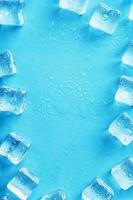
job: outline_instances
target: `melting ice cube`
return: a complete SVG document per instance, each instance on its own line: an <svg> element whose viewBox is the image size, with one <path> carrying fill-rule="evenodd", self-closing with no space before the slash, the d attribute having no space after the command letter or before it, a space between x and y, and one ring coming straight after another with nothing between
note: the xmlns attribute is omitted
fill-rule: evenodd
<svg viewBox="0 0 133 200"><path fill-rule="evenodd" d="M122 61L123 63L132 67L133 67L133 41L131 41L127 46L125 51L122 57Z"/></svg>
<svg viewBox="0 0 133 200"><path fill-rule="evenodd" d="M89 0L60 0L59 2L59 6L64 9L69 10L75 12L80 15L84 14L87 8L87 7Z"/></svg>
<svg viewBox="0 0 133 200"><path fill-rule="evenodd" d="M111 9L111 8L106 5L102 3L100 3L97 7L92 16L89 23L92 27L107 33L108 34L113 34L118 24L118 21L120 17L120 11Z"/></svg>
<svg viewBox="0 0 133 200"><path fill-rule="evenodd" d="M123 190L126 190L133 186L133 158L131 157L129 157L127 158L120 163L114 167L113 167L111 172L113 176L119 185Z"/></svg>
<svg viewBox="0 0 133 200"><path fill-rule="evenodd" d="M98 178L94 180L88 187L83 190L82 195L82 200L111 200L113 198L114 194L113 190L101 179Z"/></svg>
<svg viewBox="0 0 133 200"><path fill-rule="evenodd" d="M26 169L24 168L22 168L14 178L9 182L7 186L8 190L12 193L17 197L22 200L27 200L39 183L39 179L34 175Z"/></svg>
<svg viewBox="0 0 133 200"><path fill-rule="evenodd" d="M6 112L13 113L17 115L22 113L24 110L25 106L26 92L24 90L18 89L14 89L6 86L2 86L1 88L0 86L0 112Z"/></svg>
<svg viewBox="0 0 133 200"><path fill-rule="evenodd" d="M4 139L0 145L0 155L4 156L5 157L10 160L13 164L18 164L22 161L28 150L30 146L30 143L26 141L23 137L16 135L16 133L11 133L7 135L5 139Z"/></svg>
<svg viewBox="0 0 133 200"><path fill-rule="evenodd" d="M119 140L123 143L122 144L126 145L130 144L133 140L133 110L131 109L132 110L123 113L116 118L111 124L109 128L109 132Z"/></svg>
<svg viewBox="0 0 133 200"><path fill-rule="evenodd" d="M16 73L16 66L12 52L8 51L5 52L1 54L0 55L0 77L2 77L12 75Z"/></svg>
<svg viewBox="0 0 133 200"><path fill-rule="evenodd" d="M120 80L119 88L118 89L115 95L115 100L121 103L128 104L126 105L133 106L133 78L131 77L126 76L122 76Z"/></svg>
<svg viewBox="0 0 133 200"><path fill-rule="evenodd" d="M39 200L67 200L66 194L65 194L63 190L58 190L52 193L46 194Z"/></svg>
<svg viewBox="0 0 133 200"><path fill-rule="evenodd" d="M5 25L18 26L22 26L24 23L23 10L23 6L24 4L22 0L0 0L0 25Z"/></svg>

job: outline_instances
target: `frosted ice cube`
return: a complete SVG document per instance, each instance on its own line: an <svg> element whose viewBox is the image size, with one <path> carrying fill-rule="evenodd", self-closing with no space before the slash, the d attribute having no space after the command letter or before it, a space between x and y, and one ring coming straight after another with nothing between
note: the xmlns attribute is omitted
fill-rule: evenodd
<svg viewBox="0 0 133 200"><path fill-rule="evenodd" d="M22 168L14 178L8 183L7 187L10 192L11 192L17 197L22 200L27 200L39 183L39 179L25 168Z"/></svg>
<svg viewBox="0 0 133 200"><path fill-rule="evenodd" d="M11 133L7 135L5 139L4 139L0 145L0 155L4 156L5 157L9 160L14 164L18 164L22 161L28 150L30 146L30 143L26 141L23 137L16 135L16 133Z"/></svg>
<svg viewBox="0 0 133 200"><path fill-rule="evenodd" d="M129 14L128 18L131 20L133 20L133 0L131 0L130 11L129 9Z"/></svg>
<svg viewBox="0 0 133 200"><path fill-rule="evenodd" d="M113 121L109 127L109 132L119 140L121 141L123 145L127 145L131 143L133 140L133 117L130 112L125 112L120 115Z"/></svg>
<svg viewBox="0 0 133 200"><path fill-rule="evenodd" d="M111 200L113 198L114 194L113 190L101 179L98 178L94 180L88 187L84 189L82 193L82 198L80 199L85 200Z"/></svg>
<svg viewBox="0 0 133 200"><path fill-rule="evenodd" d="M114 167L112 168L111 173L119 185L123 190L126 190L133 186L133 158L131 157L129 157L127 158L120 163Z"/></svg>
<svg viewBox="0 0 133 200"><path fill-rule="evenodd" d="M133 67L133 41L131 41L127 46L125 51L122 57L122 61L123 63L132 67Z"/></svg>
<svg viewBox="0 0 133 200"><path fill-rule="evenodd" d="M12 52L8 51L5 52L1 54L0 55L0 77L2 77L12 75L16 73L16 66L13 56Z"/></svg>
<svg viewBox="0 0 133 200"><path fill-rule="evenodd" d="M5 25L18 26L22 26L24 23L23 10L23 6L24 4L22 0L0 0L0 25Z"/></svg>
<svg viewBox="0 0 133 200"><path fill-rule="evenodd" d="M75 12L80 15L84 14L87 8L87 7L89 0L60 0L59 3L59 7L61 7L61 8Z"/></svg>
<svg viewBox="0 0 133 200"><path fill-rule="evenodd" d="M63 190L58 190L52 193L46 194L39 200L67 200L66 194L65 194Z"/></svg>
<svg viewBox="0 0 133 200"><path fill-rule="evenodd" d="M133 106L133 78L131 77L126 76L122 76L120 80L119 88L118 89L115 95L115 100L121 103L128 104L126 105Z"/></svg>
<svg viewBox="0 0 133 200"><path fill-rule="evenodd" d="M114 10L109 7L103 3L100 3L97 7L92 16L90 20L89 25L92 26L92 27L100 30L107 33L108 34L113 34L118 24L118 21L120 17L120 11L116 10Z"/></svg>
<svg viewBox="0 0 133 200"><path fill-rule="evenodd" d="M14 89L6 86L2 86L1 88L0 86L0 112L7 112L12 113L17 115L22 113L24 110L25 106L26 92L24 90L18 89Z"/></svg>

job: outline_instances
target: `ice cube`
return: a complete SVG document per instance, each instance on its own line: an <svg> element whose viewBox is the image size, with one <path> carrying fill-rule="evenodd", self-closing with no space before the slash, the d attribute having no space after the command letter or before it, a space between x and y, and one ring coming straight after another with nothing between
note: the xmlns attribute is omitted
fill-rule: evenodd
<svg viewBox="0 0 133 200"><path fill-rule="evenodd" d="M114 194L113 190L101 179L100 178L96 178L88 187L84 189L82 193L82 198L80 199L85 200L111 200L113 198Z"/></svg>
<svg viewBox="0 0 133 200"><path fill-rule="evenodd" d="M133 106L133 78L131 77L126 76L122 76L120 80L120 81L119 87L115 95L115 100L118 102L126 104L130 106Z"/></svg>
<svg viewBox="0 0 133 200"><path fill-rule="evenodd" d="M59 3L59 7L60 7L67 10L72 11L80 15L84 14L86 11L89 0L60 0Z"/></svg>
<svg viewBox="0 0 133 200"><path fill-rule="evenodd" d="M89 25L92 26L92 27L107 33L108 34L113 34L118 24L118 21L120 17L120 11L116 10L114 10L109 7L103 3L100 3L95 10L90 20Z"/></svg>
<svg viewBox="0 0 133 200"><path fill-rule="evenodd" d="M39 183L39 179L25 168L22 168L14 178L13 176L13 179L9 182L7 186L8 190L12 193L17 197L22 200L27 200Z"/></svg>
<svg viewBox="0 0 133 200"><path fill-rule="evenodd" d="M2 77L12 75L16 73L16 66L12 52L8 51L5 51L7 52L2 52L4 53L0 54L0 77Z"/></svg>
<svg viewBox="0 0 133 200"><path fill-rule="evenodd" d="M129 157L127 158L120 163L114 167L112 168L111 173L117 182L120 187L124 190L126 190L133 186L133 157Z"/></svg>
<svg viewBox="0 0 133 200"><path fill-rule="evenodd" d="M67 200L66 194L65 194L63 190L57 190L57 191L47 194L46 194L39 200Z"/></svg>
<svg viewBox="0 0 133 200"><path fill-rule="evenodd" d="M132 42L128 42L130 43L128 44L124 53L122 57L122 62L127 65L133 67L133 41L130 41Z"/></svg>
<svg viewBox="0 0 133 200"><path fill-rule="evenodd" d="M24 24L23 9L24 2L21 0L0 0L0 25L5 25L18 26L22 26Z"/></svg>
<svg viewBox="0 0 133 200"><path fill-rule="evenodd" d="M130 8L129 13L128 19L129 18L131 20L133 20L133 0L131 0Z"/></svg>
<svg viewBox="0 0 133 200"><path fill-rule="evenodd" d="M19 164L23 159L27 152L30 147L30 143L23 138L23 137L16 135L16 133L11 133L7 135L5 139L4 139L0 145L0 155L4 156L5 157L9 160L14 164Z"/></svg>
<svg viewBox="0 0 133 200"><path fill-rule="evenodd" d="M126 112L125 112L120 115L113 121L109 127L109 132L119 140L124 145L129 145L133 140L133 113L130 113L131 111L133 112L133 110L131 110Z"/></svg>
<svg viewBox="0 0 133 200"><path fill-rule="evenodd" d="M26 92L24 90L11 88L6 86L2 86L1 88L0 86L0 112L7 112L12 113L17 115L22 113L24 110L25 106Z"/></svg>

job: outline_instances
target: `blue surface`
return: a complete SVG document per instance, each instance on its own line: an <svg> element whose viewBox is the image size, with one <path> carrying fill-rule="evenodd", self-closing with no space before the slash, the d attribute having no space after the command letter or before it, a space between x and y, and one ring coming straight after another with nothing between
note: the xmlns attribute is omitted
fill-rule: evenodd
<svg viewBox="0 0 133 200"><path fill-rule="evenodd" d="M117 89L121 74L133 74L131 70L121 64L121 57L128 41L132 39L133 35L133 22L127 20L129 6L129 2L124 3L124 0L115 1L103 0L107 4L121 10L122 14L117 30L111 37L107 35L93 31L88 27L88 22L95 6L99 1L90 0L87 13L82 18L71 12L63 11L58 8L58 2L55 0L35 1L31 0L26 2L25 15L25 26L22 28L0 28L0 51L2 52L7 49L11 50L15 55L18 71L17 75L10 78L3 79L0 83L7 85L26 89L28 94L26 110L23 115L16 117L12 116L8 117L1 115L0 118L1 125L0 126L1 138L10 132L15 131L32 142L32 147L23 163L19 166L14 168L7 166L1 164L0 179L0 188L2 193L4 187L21 165L29 169L41 178L40 184L30 199L35 200L43 194L61 188L65 190L70 200L79 200L82 191L89 183L96 176L103 178L111 186L115 189L115 200L132 200L133 193L133 189L124 192L118 188L110 174L110 168L127 156L132 154L133 148L132 144L127 147L123 147L118 141L108 134L107 130L109 125L115 117L129 107L114 103L114 95Z"/></svg>

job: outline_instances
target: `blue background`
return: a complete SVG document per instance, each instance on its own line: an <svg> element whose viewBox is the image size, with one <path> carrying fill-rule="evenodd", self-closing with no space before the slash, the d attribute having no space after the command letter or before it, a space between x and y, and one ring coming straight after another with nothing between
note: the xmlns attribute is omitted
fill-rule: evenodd
<svg viewBox="0 0 133 200"><path fill-rule="evenodd" d="M31 197L31 200L36 200L43 194L61 188L66 192L69 200L79 200L82 191L90 182L96 176L103 178L109 185L115 189L115 200L133 200L133 190L132 188L127 191L121 191L113 179L110 174L110 169L117 163L129 155L132 155L133 148L132 144L127 147L123 147L117 140L110 136L107 130L109 125L115 117L128 107L122 105L114 102L114 95L118 87L119 79L122 74L128 74L132 75L132 70L121 64L121 58L127 43L133 38L133 22L128 20L129 1L120 0L114 1L104 0L104 2L113 7L119 9L122 13L116 32L111 36L92 30L88 25L89 20L99 0L90 0L87 12L84 16L80 17L74 13L62 10L58 8L58 1L54 0L36 1L31 0L26 1L25 14L25 24L23 28L16 28L0 27L0 51L2 52L7 49L13 51L17 65L17 75L12 77L1 80L1 84L9 85L16 88L20 87L26 89L28 94L26 110L23 115L17 117L13 116L0 116L0 125L1 139L7 134L12 131L16 131L16 133L23 136L32 142L32 147L28 153L23 163L17 167L9 166L5 166L1 162L0 179L0 188L2 193L7 183L21 166L26 167L36 174L41 180L40 184Z"/></svg>

